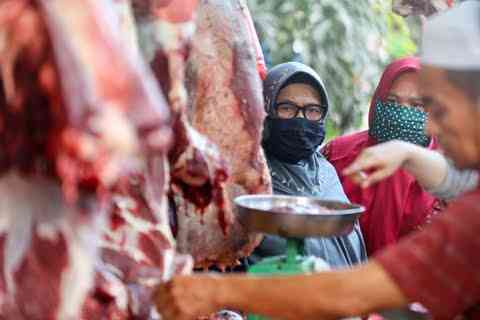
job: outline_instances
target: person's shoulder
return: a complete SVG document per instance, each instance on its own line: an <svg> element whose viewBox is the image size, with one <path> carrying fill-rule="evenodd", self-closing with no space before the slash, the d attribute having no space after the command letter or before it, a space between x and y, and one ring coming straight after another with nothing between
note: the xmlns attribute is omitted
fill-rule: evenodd
<svg viewBox="0 0 480 320"><path fill-rule="evenodd" d="M314 158L318 165L322 167L322 169L330 169L335 170L333 166L330 162L329 160L324 153L323 149L321 149L314 153Z"/></svg>
<svg viewBox="0 0 480 320"><path fill-rule="evenodd" d="M317 160L319 170L321 170L323 176L327 177L327 180L335 181L339 179L338 174L335 167L321 152L317 152L316 155L316 162Z"/></svg>
<svg viewBox="0 0 480 320"><path fill-rule="evenodd" d="M368 134L368 130L346 135L335 138L326 144L322 149L322 154L330 161L336 161L345 158L356 157L357 154L371 143L371 140Z"/></svg>

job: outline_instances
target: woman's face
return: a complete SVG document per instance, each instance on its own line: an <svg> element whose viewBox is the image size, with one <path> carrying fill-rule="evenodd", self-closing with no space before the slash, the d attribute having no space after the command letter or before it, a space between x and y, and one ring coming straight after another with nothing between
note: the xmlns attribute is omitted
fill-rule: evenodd
<svg viewBox="0 0 480 320"><path fill-rule="evenodd" d="M419 73L411 71L413 72L407 72L402 74L393 82L392 86L385 99L385 102L393 103L398 104L405 106L416 108L423 110L423 99L420 92L419 81Z"/></svg>
<svg viewBox="0 0 480 320"><path fill-rule="evenodd" d="M275 106L277 118L290 119L296 117L305 117L310 120L318 121L323 119L327 108L321 104L321 98L319 92L314 88L307 84L295 83L282 88L278 95Z"/></svg>

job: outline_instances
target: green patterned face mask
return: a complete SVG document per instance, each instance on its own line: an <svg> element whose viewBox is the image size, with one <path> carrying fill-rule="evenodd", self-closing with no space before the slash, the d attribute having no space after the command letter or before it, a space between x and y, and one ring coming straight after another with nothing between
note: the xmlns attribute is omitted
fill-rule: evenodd
<svg viewBox="0 0 480 320"><path fill-rule="evenodd" d="M396 139L409 142L426 147L429 143L430 139L425 133L425 127L427 119L427 115L426 112L414 108L403 106L398 104L378 101L376 107L373 122L369 130L369 134L379 142L384 142Z"/></svg>

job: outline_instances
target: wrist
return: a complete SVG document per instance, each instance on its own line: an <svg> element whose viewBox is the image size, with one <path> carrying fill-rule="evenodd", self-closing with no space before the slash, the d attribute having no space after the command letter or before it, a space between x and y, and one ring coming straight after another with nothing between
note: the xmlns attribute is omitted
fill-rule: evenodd
<svg viewBox="0 0 480 320"><path fill-rule="evenodd" d="M410 171L414 168L416 160L418 160L416 158L418 154L418 149L419 147L413 144L406 142L401 142L402 146L400 147L404 149L404 158L402 162L402 166L405 170Z"/></svg>

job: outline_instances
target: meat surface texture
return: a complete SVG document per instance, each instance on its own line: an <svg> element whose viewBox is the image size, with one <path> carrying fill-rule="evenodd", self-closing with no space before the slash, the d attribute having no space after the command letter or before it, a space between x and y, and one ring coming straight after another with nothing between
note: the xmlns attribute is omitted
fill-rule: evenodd
<svg viewBox="0 0 480 320"><path fill-rule="evenodd" d="M28 319L159 319L151 303L151 295L156 285L175 274L191 272L194 264L199 267L235 265L238 258L248 255L258 242L258 236L248 234L238 222L232 199L236 196L248 193L269 193L271 188L266 164L260 147L263 107L260 78L262 63L248 10L241 1L153 0L0 0L0 164L0 319ZM233 314L223 313L216 316L224 318Z"/></svg>
<svg viewBox="0 0 480 320"><path fill-rule="evenodd" d="M24 177L11 172L0 177L0 246L1 250L0 271L2 276L0 282L0 319L77 319L85 298L93 284L94 264L102 214L105 214L105 208L101 208L94 197L83 196L78 207L67 206L61 188L52 179L39 177Z"/></svg>
<svg viewBox="0 0 480 320"><path fill-rule="evenodd" d="M170 195L173 200L177 246L179 251L193 256L197 268L215 265L222 267L235 265L238 258L248 255L257 243L259 237L248 235L238 222L232 199L238 195L248 193L270 193L270 181L266 164L260 146L260 139L264 116L260 75L265 75L265 69L259 45L247 7L241 1L207 1L179 0L164 7L139 16L140 40L145 58L150 61L161 86L167 94L173 121L174 143L169 155L171 170L171 186Z"/></svg>
<svg viewBox="0 0 480 320"><path fill-rule="evenodd" d="M214 202L202 209L201 214L195 214L198 210L190 203L180 197L176 197L178 224L177 246L180 252L189 253L194 257L197 266L204 267L214 264L221 267L234 265L238 258L248 255L258 243L258 236L249 235L239 223L233 201L236 196L244 194L271 193L271 184L267 166L260 144L264 115L261 80L256 65L255 44L252 39L244 10L248 10L242 1L203 0L198 4L196 22L196 31L192 40L187 66L187 90L189 94L188 111L189 121L196 130L216 145L225 162L229 175L225 185L226 198L221 206ZM228 212L230 226L226 235L218 225L218 215L221 210Z"/></svg>
<svg viewBox="0 0 480 320"><path fill-rule="evenodd" d="M3 40L0 46L1 75L0 98L0 272L0 319L131 319L135 312L140 313L144 302L149 300L148 286L142 287L138 279L162 279L181 267L189 270L188 259L176 261L164 258L175 249L168 226L166 203L166 187L168 183L168 168L164 167L171 136L168 108L152 73L138 53L127 44L133 40L117 30L126 28L118 12L118 1L22 0L2 0L0 4L0 33ZM123 270L108 264L98 246L109 219L112 187L119 194L114 198L138 194L139 211L148 206L149 224L136 223L139 248L152 247L152 254L139 262L155 268L131 272L124 278ZM141 177L140 184L131 183L137 174ZM129 220L132 225L139 221Z"/></svg>

